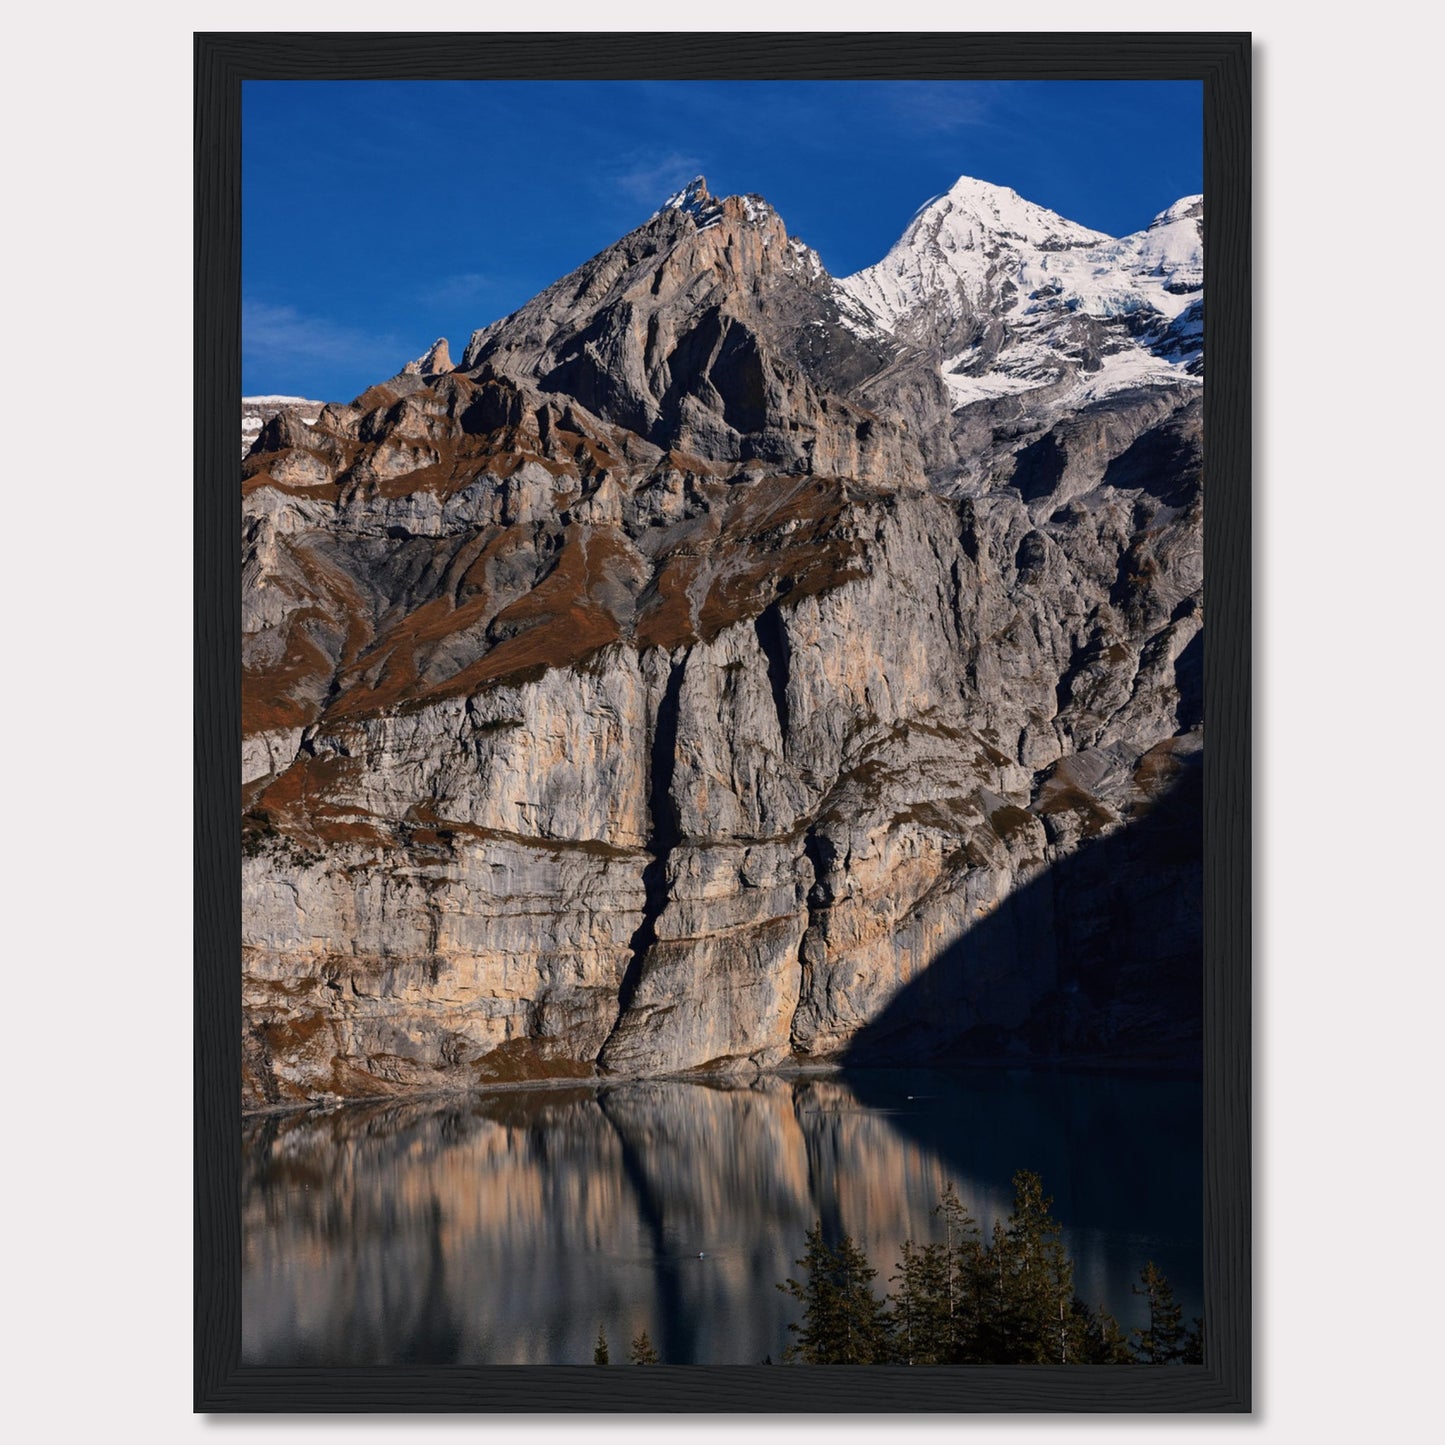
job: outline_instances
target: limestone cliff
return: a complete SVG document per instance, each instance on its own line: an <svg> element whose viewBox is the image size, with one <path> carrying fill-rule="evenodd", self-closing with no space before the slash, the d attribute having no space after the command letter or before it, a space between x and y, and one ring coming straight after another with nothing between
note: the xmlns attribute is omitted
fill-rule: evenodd
<svg viewBox="0 0 1445 1445"><path fill-rule="evenodd" d="M1140 249L1083 231L1143 298L1111 311L1060 288L1000 312L1049 241L1001 237L983 288L951 282L949 325L926 328L927 285L912 285L910 310L882 287L836 281L758 197L712 198L698 181L644 225L472 341L454 368L445 343L349 404L267 419L243 466L245 1095L250 1103L452 1087L503 1079L766 1066L853 1057L1188 1057L1199 1032L1202 541L1200 356L1162 337L1178 321L1138 277ZM984 343L1013 389L949 387L944 351ZM1055 359L1034 387L1020 385L1041 346Z"/></svg>

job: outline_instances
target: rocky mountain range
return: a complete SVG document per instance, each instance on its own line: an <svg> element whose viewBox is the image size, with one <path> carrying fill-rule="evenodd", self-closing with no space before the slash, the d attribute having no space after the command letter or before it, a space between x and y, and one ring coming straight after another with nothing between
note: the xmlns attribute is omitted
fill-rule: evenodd
<svg viewBox="0 0 1445 1445"><path fill-rule="evenodd" d="M244 1097L248 1104L465 1087L496 1081L908 1060L1193 1061L1200 1035L1202 688L1202 199L1181 199L1139 234L1115 240L967 177L921 209L879 265L838 280L759 196L713 197L700 177L633 232L470 340L455 365L445 341L348 404L281 408L264 420L243 462Z"/></svg>

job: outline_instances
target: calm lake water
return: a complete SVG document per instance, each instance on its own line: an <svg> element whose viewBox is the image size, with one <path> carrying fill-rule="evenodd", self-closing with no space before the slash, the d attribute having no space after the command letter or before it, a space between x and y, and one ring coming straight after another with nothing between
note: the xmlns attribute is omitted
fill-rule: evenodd
<svg viewBox="0 0 1445 1445"><path fill-rule="evenodd" d="M1105 1303L1127 1328L1143 1320L1129 1286L1150 1258L1170 1277L1188 1319L1202 1312L1201 1089L1197 1082L1149 1077L982 1072L950 1073L887 1071L733 1086L656 1082L482 1095L440 1105L362 1105L255 1120L243 1132L243 1358L246 1364L590 1364L599 1323L619 1364L633 1335L646 1327L665 1363L748 1364L781 1357L796 1306L774 1286L790 1274L814 1219L863 1243L885 1289L902 1240L934 1238L931 1209L949 1179L986 1230L1008 1211L1014 1170L1040 1171L1076 1266L1077 1291L1091 1304Z"/></svg>

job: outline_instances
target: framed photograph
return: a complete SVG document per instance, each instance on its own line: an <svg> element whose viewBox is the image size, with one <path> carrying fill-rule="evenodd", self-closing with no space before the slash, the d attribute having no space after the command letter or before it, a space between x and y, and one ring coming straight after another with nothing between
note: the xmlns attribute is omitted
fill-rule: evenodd
<svg viewBox="0 0 1445 1445"><path fill-rule="evenodd" d="M1248 1411L1250 1407L1250 42L1247 34L344 34L196 35L196 1410L201 1411Z"/></svg>

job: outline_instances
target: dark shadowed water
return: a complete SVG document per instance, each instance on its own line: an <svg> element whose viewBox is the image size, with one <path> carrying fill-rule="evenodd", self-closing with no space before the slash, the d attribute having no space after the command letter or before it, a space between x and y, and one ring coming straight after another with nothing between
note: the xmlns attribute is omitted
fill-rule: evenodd
<svg viewBox="0 0 1445 1445"><path fill-rule="evenodd" d="M446 1104L362 1105L255 1120L243 1132L243 1357L246 1364L590 1364L599 1324L621 1364L630 1338L646 1327L665 1363L738 1364L780 1359L795 1304L774 1286L790 1274L813 1220L858 1239L878 1268L881 1293L904 1238L933 1239L932 1207L948 1179L986 1229L1008 1212L1014 1170L1041 1172L1077 1268L1077 1291L1091 1304L1105 1303L1127 1327L1144 1321L1130 1286L1150 1258L1171 1278L1188 1319L1202 1312L1201 1091L1198 1082L1137 1076L887 1071L735 1086L655 1082L481 1095Z"/></svg>

